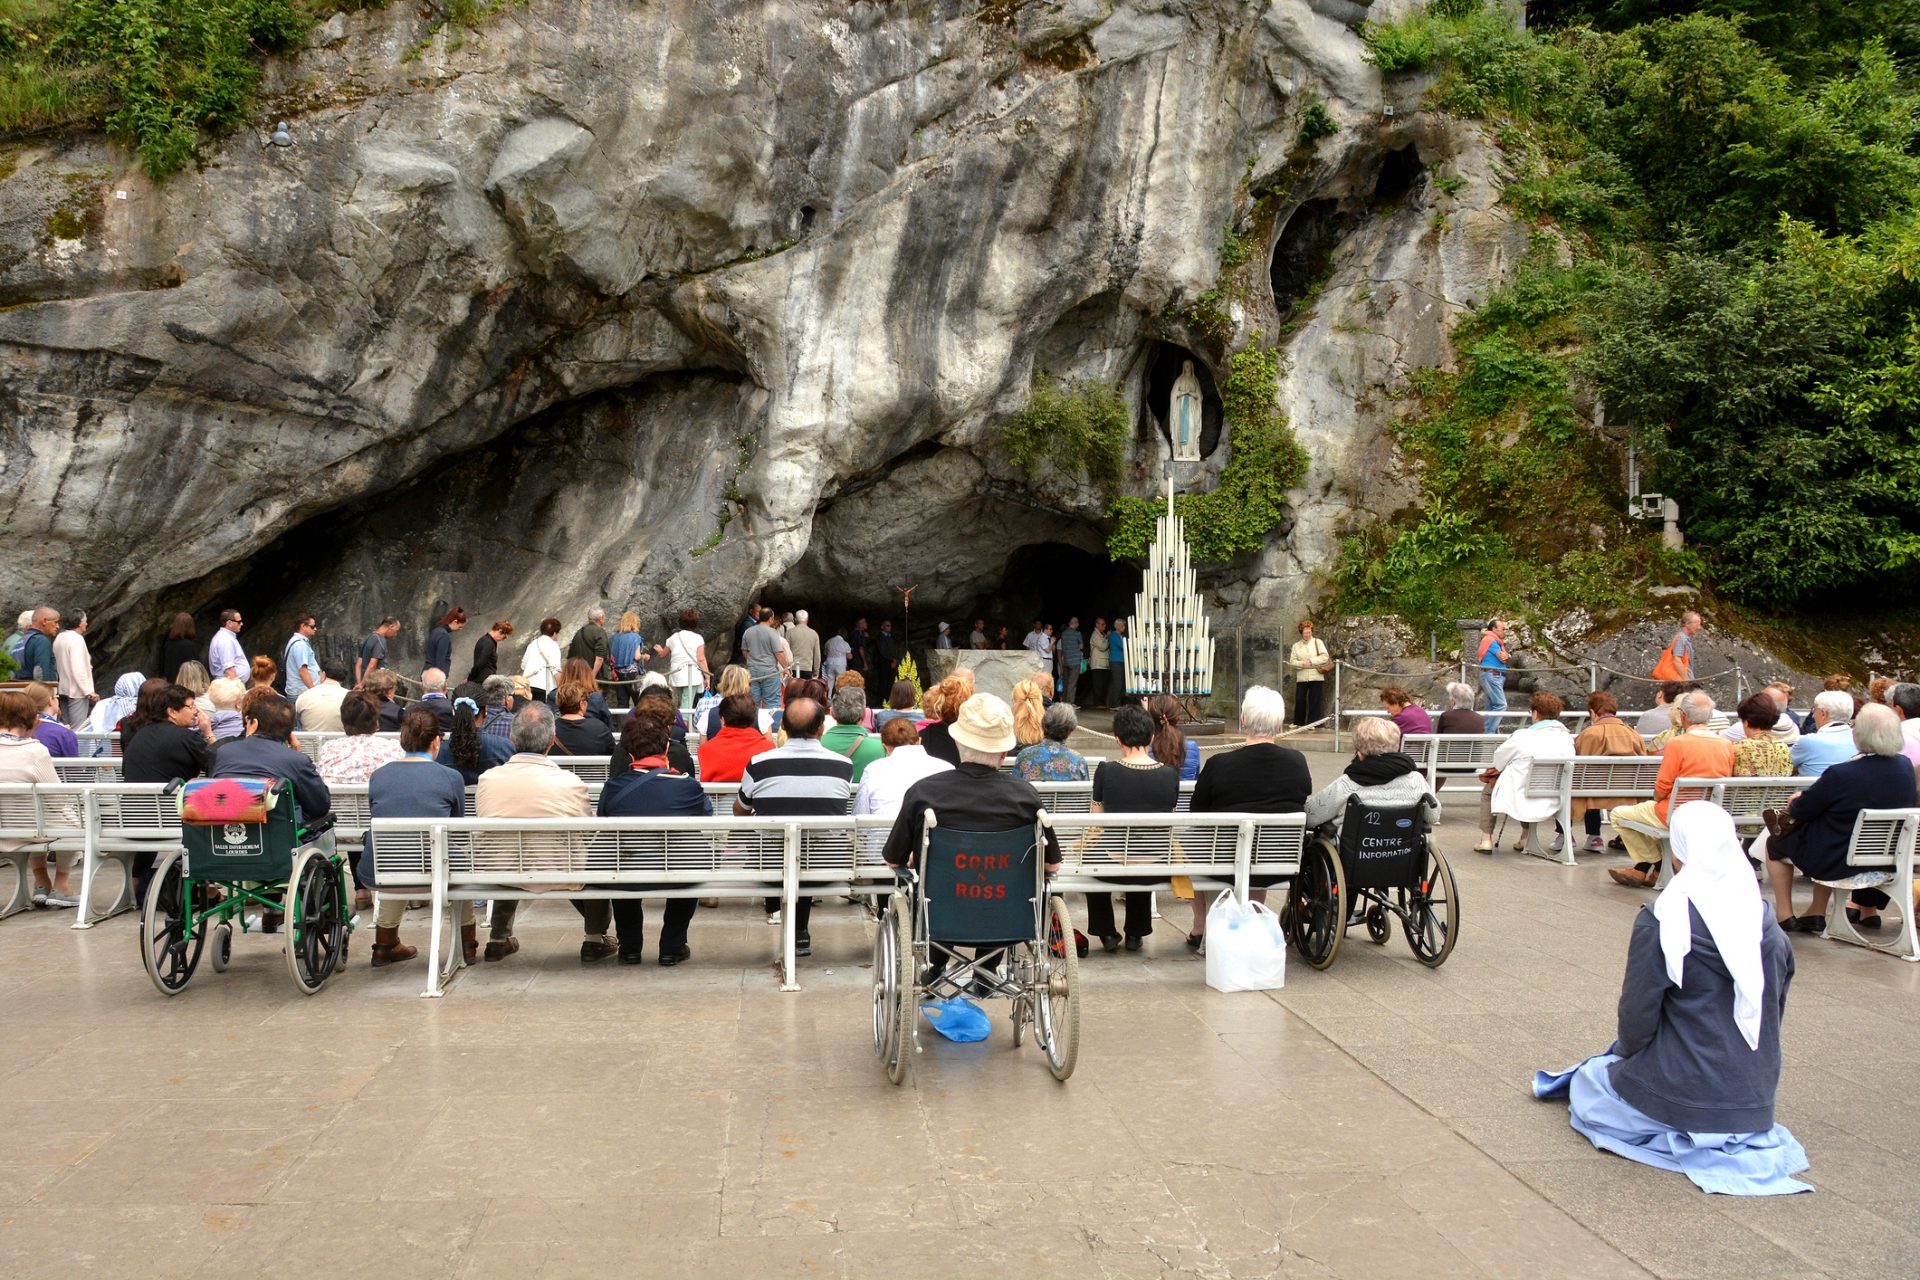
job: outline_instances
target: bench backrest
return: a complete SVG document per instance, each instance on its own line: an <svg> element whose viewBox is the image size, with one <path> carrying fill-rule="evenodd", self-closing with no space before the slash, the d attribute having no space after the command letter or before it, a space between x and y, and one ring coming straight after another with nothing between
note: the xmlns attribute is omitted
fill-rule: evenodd
<svg viewBox="0 0 1920 1280"><path fill-rule="evenodd" d="M1659 756L1628 756L1614 757L1586 756L1565 760L1533 760L1528 773L1525 794L1532 798L1575 798L1652 797L1662 761Z"/></svg>
<svg viewBox="0 0 1920 1280"><path fill-rule="evenodd" d="M84 836L84 802L76 787L28 783L0 783L0 841L29 843L42 846L51 840L71 840Z"/></svg>
<svg viewBox="0 0 1920 1280"><path fill-rule="evenodd" d="M790 845L802 876L811 880L880 880L888 876L878 850L893 821L887 818L711 817L705 818L540 820L383 818L371 821L377 879L384 884L424 884L430 878L433 841L443 840L450 882L589 883L615 875L671 881L736 879L759 884L782 868ZM1214 873L1233 866L1242 847L1257 874L1288 875L1297 872L1306 833L1303 815L1200 814L1051 815L1066 870L1139 868L1143 877L1178 875L1183 867Z"/></svg>
<svg viewBox="0 0 1920 1280"><path fill-rule="evenodd" d="M74 758L55 758L53 762L56 774L62 782L75 783L116 782L121 780L121 760L118 756L84 757Z"/></svg>
<svg viewBox="0 0 1920 1280"><path fill-rule="evenodd" d="M1857 815L1847 854L1849 866L1865 868L1897 866L1903 855L1912 859L1917 834L1920 830L1920 809L1895 809L1891 810L1862 810ZM1902 897L1907 892L1905 885L1898 890Z"/></svg>
<svg viewBox="0 0 1920 1280"><path fill-rule="evenodd" d="M1759 825L1764 809L1783 809L1794 794L1813 785L1815 779L1800 777L1743 777L1720 779L1681 778L1676 782L1675 795L1681 803L1689 799L1706 799L1725 809L1739 827L1753 827Z"/></svg>

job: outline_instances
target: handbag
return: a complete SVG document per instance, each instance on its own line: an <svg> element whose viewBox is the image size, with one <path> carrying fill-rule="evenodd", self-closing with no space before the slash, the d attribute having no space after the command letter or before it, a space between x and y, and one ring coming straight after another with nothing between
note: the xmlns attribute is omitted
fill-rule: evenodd
<svg viewBox="0 0 1920 1280"><path fill-rule="evenodd" d="M1665 682L1685 681L1688 677L1673 654L1672 644L1670 643L1662 652L1651 674L1651 680Z"/></svg>
<svg viewBox="0 0 1920 1280"><path fill-rule="evenodd" d="M1209 987L1222 992L1271 990L1283 988L1287 943L1277 915L1263 903L1250 900L1243 903L1229 890L1222 891L1209 910L1206 932L1206 980Z"/></svg>

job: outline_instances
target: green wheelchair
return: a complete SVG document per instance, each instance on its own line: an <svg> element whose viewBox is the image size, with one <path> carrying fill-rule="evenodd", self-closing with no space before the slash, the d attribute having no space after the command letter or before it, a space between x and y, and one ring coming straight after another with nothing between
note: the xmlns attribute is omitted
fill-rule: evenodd
<svg viewBox="0 0 1920 1280"><path fill-rule="evenodd" d="M292 791L284 782L266 779L227 778L193 780L174 787L180 802L182 847L164 854L153 868L144 900L140 929L142 959L149 977L164 996L179 995L192 979L211 935L211 966L218 973L231 962L234 926L247 933L246 911L255 906L264 913L284 913L286 963L294 983L303 994L314 995L345 966L352 927L351 892L344 857L315 843L333 825L330 817L305 829L297 825Z"/></svg>

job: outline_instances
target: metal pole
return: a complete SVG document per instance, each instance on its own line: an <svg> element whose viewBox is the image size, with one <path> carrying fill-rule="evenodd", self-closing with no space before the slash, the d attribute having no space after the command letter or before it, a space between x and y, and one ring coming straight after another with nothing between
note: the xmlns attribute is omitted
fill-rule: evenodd
<svg viewBox="0 0 1920 1280"><path fill-rule="evenodd" d="M1736 689L1735 702L1737 707L1739 702L1744 700L1744 689L1743 672L1736 662L1733 668Z"/></svg>
<svg viewBox="0 0 1920 1280"><path fill-rule="evenodd" d="M1340 745L1342 686L1342 675L1344 659L1335 662L1332 720L1333 743L1337 755Z"/></svg>
<svg viewBox="0 0 1920 1280"><path fill-rule="evenodd" d="M1598 678L1597 661L1590 661L1588 665L1590 676L1590 693L1598 691Z"/></svg>

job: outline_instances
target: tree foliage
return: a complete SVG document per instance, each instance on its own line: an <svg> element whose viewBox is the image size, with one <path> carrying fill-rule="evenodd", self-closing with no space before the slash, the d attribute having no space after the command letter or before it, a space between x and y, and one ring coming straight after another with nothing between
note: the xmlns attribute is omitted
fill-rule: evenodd
<svg viewBox="0 0 1920 1280"><path fill-rule="evenodd" d="M1523 382L1536 399L1552 378L1589 380L1600 390L1610 424L1628 423L1647 463L1643 482L1680 500L1684 530L1718 586L1745 600L1787 605L1876 582L1910 584L1920 565L1920 178L1920 96L1899 61L1919 48L1914 3L1758 0L1661 6L1637 1L1529 6L1542 30L1520 31L1487 5L1454 0L1364 32L1377 65L1434 71L1433 105L1488 120L1514 171L1506 199L1527 216L1567 232L1576 267L1561 273L1526 270L1457 335L1461 374L1429 379L1404 442L1425 467L1446 469L1448 439L1525 446L1526 436L1487 435L1505 413L1473 389L1489 373L1500 390ZM1470 501L1463 512L1523 552L1527 538ZM1578 421L1558 427L1578 446Z"/></svg>

